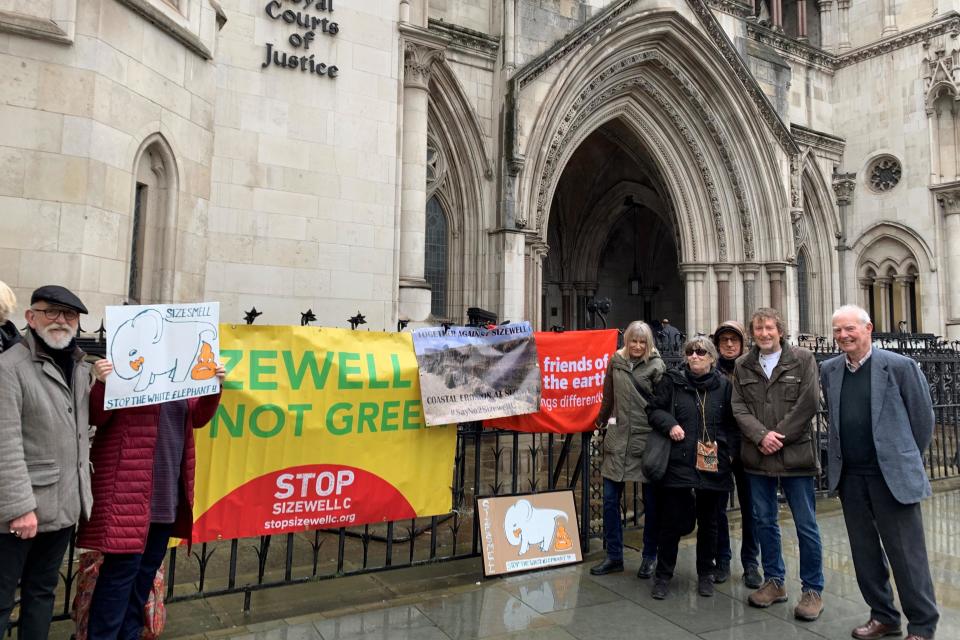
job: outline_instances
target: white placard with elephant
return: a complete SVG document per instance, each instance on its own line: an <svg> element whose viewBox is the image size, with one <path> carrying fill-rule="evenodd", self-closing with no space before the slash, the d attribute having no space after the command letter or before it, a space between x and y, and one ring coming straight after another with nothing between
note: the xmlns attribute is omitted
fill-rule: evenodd
<svg viewBox="0 0 960 640"><path fill-rule="evenodd" d="M215 374L219 359L219 302L187 304L107 306L105 316L107 358L113 363L114 373L106 379L105 409L127 408L218 393L220 386Z"/></svg>
<svg viewBox="0 0 960 640"><path fill-rule="evenodd" d="M582 561L582 552L576 508L572 490L561 490L534 494L482 497L476 498L482 543L483 570L486 576L553 567Z"/></svg>

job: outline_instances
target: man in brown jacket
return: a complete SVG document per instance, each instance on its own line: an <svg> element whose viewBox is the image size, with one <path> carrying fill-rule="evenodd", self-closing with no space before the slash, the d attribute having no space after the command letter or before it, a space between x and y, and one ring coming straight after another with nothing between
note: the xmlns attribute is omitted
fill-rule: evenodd
<svg viewBox="0 0 960 640"><path fill-rule="evenodd" d="M765 581L748 599L750 605L763 608L788 599L784 585L785 573L778 517L778 486L782 489L792 513L799 542L800 570L802 596L794 611L795 617L802 620L816 620L822 611L821 593L824 585L821 539L815 513L815 479L819 472L819 459L814 431L814 418L819 401L818 370L813 354L809 350L785 344L783 319L775 309L761 308L754 313L749 326L755 346L738 360L735 368L732 408L743 436L741 451L742 463L749 477Z"/></svg>
<svg viewBox="0 0 960 640"><path fill-rule="evenodd" d="M79 325L79 314L87 311L79 298L63 287L52 285L35 290L25 316L30 328L22 341L0 355L0 637L4 636L14 604L18 581L20 586L20 638L44 640L48 637L60 567L74 528L81 515L89 516L92 502L89 469L88 405L91 380L90 369L75 341Z"/></svg>

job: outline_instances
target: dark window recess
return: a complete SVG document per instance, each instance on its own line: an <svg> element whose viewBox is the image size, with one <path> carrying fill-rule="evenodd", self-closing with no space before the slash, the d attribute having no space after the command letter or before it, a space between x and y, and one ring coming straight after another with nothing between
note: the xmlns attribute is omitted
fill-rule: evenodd
<svg viewBox="0 0 960 640"><path fill-rule="evenodd" d="M798 253L797 262L797 276L798 298L799 324L799 329L801 333L810 333L809 310L809 283L808 264L806 252L802 250Z"/></svg>
<svg viewBox="0 0 960 640"><path fill-rule="evenodd" d="M145 184L136 183L134 210L132 224L132 233L130 271L128 287L128 301L132 304L138 304L141 300L144 245L144 219L148 189Z"/></svg>
<svg viewBox="0 0 960 640"><path fill-rule="evenodd" d="M434 317L441 318L447 318L447 272L448 250L448 225L446 216L437 197L433 197L427 202L426 213L425 238L425 278L431 287L431 312Z"/></svg>

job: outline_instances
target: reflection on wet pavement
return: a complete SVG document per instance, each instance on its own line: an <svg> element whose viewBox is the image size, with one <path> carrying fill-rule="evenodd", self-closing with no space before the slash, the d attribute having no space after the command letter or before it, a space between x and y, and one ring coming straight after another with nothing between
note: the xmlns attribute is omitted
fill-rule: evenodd
<svg viewBox="0 0 960 640"><path fill-rule="evenodd" d="M815 622L795 621L792 611L800 592L796 536L788 520L782 530L790 601L762 610L746 606L747 589L740 580L740 566L734 566L731 580L718 586L713 599L697 596L693 540L684 540L670 596L661 602L650 598L651 582L634 577L641 558L637 551L626 553L624 573L593 577L588 574L591 559L580 565L478 582L472 589L429 591L414 602L378 610L326 618L319 613L314 620L296 623L265 623L259 631L231 636L237 640L452 640L476 638L542 640L645 638L664 640L840 640L849 638L851 629L867 620L868 612L857 586L842 514L837 509L824 511L818 518L823 539L826 582L823 615ZM937 638L960 639L960 491L937 494L923 505L926 539L941 617ZM738 531L730 532L739 543Z"/></svg>

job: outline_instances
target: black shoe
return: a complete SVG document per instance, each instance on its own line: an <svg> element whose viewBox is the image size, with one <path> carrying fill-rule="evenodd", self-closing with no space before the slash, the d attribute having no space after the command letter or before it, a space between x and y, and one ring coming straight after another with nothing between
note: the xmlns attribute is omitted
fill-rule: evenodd
<svg viewBox="0 0 960 640"><path fill-rule="evenodd" d="M730 576L730 565L729 561L718 561L713 575L713 583L720 584L726 582Z"/></svg>
<svg viewBox="0 0 960 640"><path fill-rule="evenodd" d="M659 600L664 600L667 596L669 592L669 581L661 579L655 579L651 592L651 598Z"/></svg>
<svg viewBox="0 0 960 640"><path fill-rule="evenodd" d="M708 574L706 575L702 575L698 577L698 595L705 597L712 597L714 594L714 583L715 579L713 575Z"/></svg>
<svg viewBox="0 0 960 640"><path fill-rule="evenodd" d="M759 589L762 585L763 581L758 567L754 565L748 565L744 570L743 580L745 585L746 586L751 589Z"/></svg>
<svg viewBox="0 0 960 640"><path fill-rule="evenodd" d="M636 576L641 579L648 579L652 577L655 569L656 562L656 558L643 558L639 569Z"/></svg>
<svg viewBox="0 0 960 640"><path fill-rule="evenodd" d="M609 559L611 558L607 558L591 568L589 573L592 575L605 575L610 573L621 572L624 570L623 562Z"/></svg>

